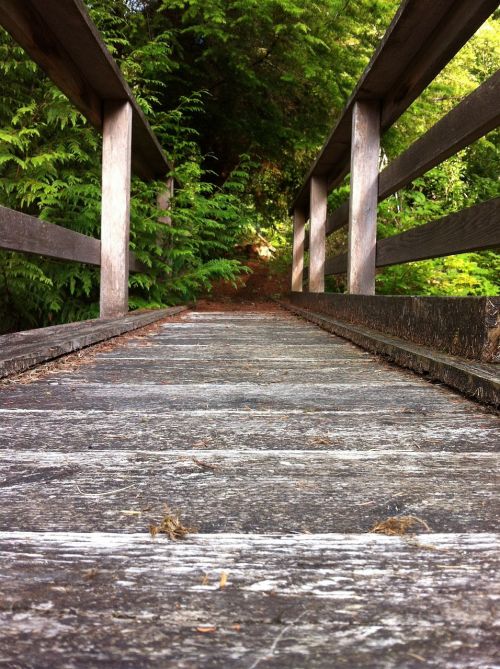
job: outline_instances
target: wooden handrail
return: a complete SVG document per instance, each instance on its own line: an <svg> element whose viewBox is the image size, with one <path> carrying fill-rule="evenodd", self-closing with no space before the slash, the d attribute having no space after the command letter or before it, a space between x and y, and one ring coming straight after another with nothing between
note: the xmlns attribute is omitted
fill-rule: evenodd
<svg viewBox="0 0 500 669"><path fill-rule="evenodd" d="M0 248L7 250L33 254L55 259L82 263L97 266L101 266L101 242L97 239L16 211L0 205ZM133 252L129 252L129 267L131 272L144 272L147 268L137 260Z"/></svg>
<svg viewBox="0 0 500 669"><path fill-rule="evenodd" d="M376 268L433 258L500 247L500 197L488 201L452 214L426 224L418 226L402 233L378 241L376 249ZM328 259L325 264L325 275L344 274L347 270L347 254L343 253Z"/></svg>
<svg viewBox="0 0 500 669"><path fill-rule="evenodd" d="M353 104L359 100L382 100L381 131L387 130L422 92L497 7L497 0L439 0L406 0L401 6L349 100L339 120L309 171L291 209L300 208L307 214L309 207L309 183L312 176L327 177L330 190L337 186L349 171Z"/></svg>
<svg viewBox="0 0 500 669"><path fill-rule="evenodd" d="M131 104L133 112L132 168L138 176L148 179L165 177L170 169L167 159L156 137L124 78L118 66L105 45L96 27L90 18L82 0L0 0L0 22L92 125L101 132L103 127L103 105L106 100L118 100L127 101Z"/></svg>

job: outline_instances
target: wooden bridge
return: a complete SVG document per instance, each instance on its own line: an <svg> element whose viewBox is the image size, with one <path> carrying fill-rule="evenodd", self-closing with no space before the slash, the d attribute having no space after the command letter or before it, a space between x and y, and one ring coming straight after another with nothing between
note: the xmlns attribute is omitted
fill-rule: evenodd
<svg viewBox="0 0 500 669"><path fill-rule="evenodd" d="M481 86L379 174L379 135L391 126L498 6L489 0L405 0L293 203L295 234L291 292L278 303L223 311L178 308L127 314L128 271L144 270L129 251L130 173L165 181L164 210L172 191L168 161L80 0L0 0L0 21L103 136L103 192L101 241L0 207L0 247L101 266L101 319L0 337L0 519L0 668L117 667L270 667L434 667L493 668L497 665L498 503L495 489L499 441L500 298L381 297L373 294L377 266L500 246L498 198L386 240L376 241L376 203L499 125L499 74ZM325 261L325 236L347 224L349 229L349 254ZM351 172L350 200L331 214L327 208L327 194ZM324 275L347 272L348 295L325 294Z"/></svg>

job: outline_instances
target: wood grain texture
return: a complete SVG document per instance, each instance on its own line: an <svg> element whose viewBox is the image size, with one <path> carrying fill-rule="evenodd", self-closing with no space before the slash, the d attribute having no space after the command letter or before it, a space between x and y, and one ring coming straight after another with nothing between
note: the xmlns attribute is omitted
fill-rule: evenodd
<svg viewBox="0 0 500 669"><path fill-rule="evenodd" d="M324 291L325 238L325 232L327 212L327 185L324 179L314 177L311 180L311 194L309 246L309 270L308 274L309 286L309 291L315 293L320 293Z"/></svg>
<svg viewBox="0 0 500 669"><path fill-rule="evenodd" d="M349 170L352 116L354 105L358 100L383 100L381 123L382 131L387 130L429 84L497 7L497 0L483 0L477 3L466 0L406 0L402 4L349 100L342 114L304 180L303 185L291 207L301 206L307 211L309 204L309 183L312 176L327 176L330 190L338 185Z"/></svg>
<svg viewBox="0 0 500 669"><path fill-rule="evenodd" d="M142 338L129 341L74 370L50 374L29 385L0 385L0 550L4 559L0 591L0 656L8 667L179 667L304 667L417 668L423 664L440 669L491 666L494 661L499 537L496 533L499 417L441 387L388 364L348 342L285 313L190 313ZM431 529L401 538L371 534L372 525L390 515L419 515ZM160 521L166 503L178 512L183 522L200 530L179 542L149 536L148 525ZM27 333L26 346L34 342L37 333Z"/></svg>
<svg viewBox="0 0 500 669"><path fill-rule="evenodd" d="M469 208L424 225L416 227L401 234L378 241L376 255L376 266L380 267L437 257L500 247L500 198L496 198Z"/></svg>
<svg viewBox="0 0 500 669"><path fill-rule="evenodd" d="M118 67L105 45L82 0L27 0L20 2L13 0L3 0L0 4L0 22L60 89L99 131L103 126L102 106L106 99L127 100L132 104L134 133L133 142L133 162L134 172L144 178L162 178L169 170L169 165L158 141Z"/></svg>
<svg viewBox="0 0 500 669"><path fill-rule="evenodd" d="M360 325L392 335L404 340L423 345L451 355L489 363L500 363L500 297L472 297L396 296L352 296L341 294L292 296L291 300L297 306L330 316L337 320Z"/></svg>
<svg viewBox="0 0 500 669"><path fill-rule="evenodd" d="M143 534L19 532L0 534L0 548L5 558L5 577L1 583L2 655L8 663L23 657L23 666L124 667L143 666L165 668L307 667L313 669L340 667L417 669L423 664L437 669L494 667L496 646L494 623L498 585L492 578L498 566L498 534L431 534L408 540L371 535L335 534L283 537L254 534L217 534L193 536L184 542L153 541ZM225 589L218 588L222 572L229 575ZM213 629L206 634L196 631L203 626Z"/></svg>
<svg viewBox="0 0 500 669"><path fill-rule="evenodd" d="M349 201L347 200L334 211L334 212L327 214L325 233L327 237L348 224L349 220ZM305 250L309 250L309 240L307 236L305 243Z"/></svg>
<svg viewBox="0 0 500 669"><path fill-rule="evenodd" d="M187 307L175 307L167 309L146 312L132 313L125 318L105 320L106 319L93 320L26 331L0 336L0 378L24 371L38 364L54 359L58 357L150 324L163 318L181 313Z"/></svg>
<svg viewBox="0 0 500 669"><path fill-rule="evenodd" d="M31 253L48 257L100 266L101 245L99 240L16 211L0 206L0 248L16 251Z"/></svg>
<svg viewBox="0 0 500 669"><path fill-rule="evenodd" d="M472 362L443 354L427 347L417 345L379 332L366 327L349 324L290 304L288 308L293 312L320 326L361 346L365 349L384 356L391 361L441 382L482 403L500 408L500 377L498 365Z"/></svg>
<svg viewBox="0 0 500 669"><path fill-rule="evenodd" d="M500 71L498 71L466 98L404 152L390 163L380 174L379 189L379 201L383 200L426 172L497 127L500 122Z"/></svg>
<svg viewBox="0 0 500 669"><path fill-rule="evenodd" d="M299 208L294 211L293 249L292 264L292 271L291 290L293 291L302 292L303 288L304 261L305 239L305 226L306 222L304 214Z"/></svg>
<svg viewBox="0 0 500 669"><path fill-rule="evenodd" d="M63 227L43 221L34 217L0 206L0 248L8 250L45 256L57 259L84 263L99 266L101 262L101 241ZM137 260L133 252L129 252L129 261L130 271L142 272L148 270L141 262Z"/></svg>
<svg viewBox="0 0 500 669"><path fill-rule="evenodd" d="M128 311L129 246L131 169L132 107L128 102L115 102L107 101L104 112L102 178L101 241L100 318L115 318L124 316Z"/></svg>
<svg viewBox="0 0 500 669"><path fill-rule="evenodd" d="M380 103L376 102L356 102L353 111L351 168L351 181L349 207L349 226L347 272L348 293L353 294L370 295L375 293L375 271L377 224L378 170L380 148Z"/></svg>

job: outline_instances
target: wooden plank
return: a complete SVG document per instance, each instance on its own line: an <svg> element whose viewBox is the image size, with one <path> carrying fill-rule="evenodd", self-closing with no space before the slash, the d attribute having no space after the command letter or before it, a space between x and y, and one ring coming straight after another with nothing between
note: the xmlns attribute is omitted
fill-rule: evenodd
<svg viewBox="0 0 500 669"><path fill-rule="evenodd" d="M395 236L380 240L377 244L377 267L382 267L402 263L456 254L500 247L500 197L491 200L447 216L438 220L414 228Z"/></svg>
<svg viewBox="0 0 500 669"><path fill-rule="evenodd" d="M309 278L309 291L317 293L324 291L325 235L325 231L327 211L327 189L326 180L314 177L311 181L310 234L309 232L310 247L308 280Z"/></svg>
<svg viewBox="0 0 500 669"><path fill-rule="evenodd" d="M0 206L0 248L8 250L35 254L60 259L100 266L100 241L85 235L13 210Z"/></svg>
<svg viewBox="0 0 500 669"><path fill-rule="evenodd" d="M19 657L28 667L104 666L108 669L145 666L167 669L186 666L261 669L348 667L363 669L384 666L414 668L427 664L446 668L495 667L498 643L494 624L499 586L495 581L500 543L496 533L456 534L429 533L413 537L390 537L371 534L337 534L271 536L255 533L194 535L184 541L152 540L143 533L101 532L96 529L89 533L1 532L0 547L5 561L2 583L2 654L8 667L19 667ZM227 586L220 588L221 575L227 574Z"/></svg>
<svg viewBox="0 0 500 669"><path fill-rule="evenodd" d="M281 534L290 534L307 528L310 533L329 531L352 533L369 532L381 516L391 515L387 500L395 499L400 515L424 516L429 526L443 532L495 532L497 528L496 469L499 459L496 452L455 453L402 451L394 448L372 452L365 449L337 451L332 448L318 452L313 447L290 451L274 450L223 450L208 447L177 451L138 451L130 444L106 451L84 448L79 439L81 450L66 453L34 450L0 451L1 483L0 527L5 528L21 527L26 531L57 531L92 532L96 526L103 532L147 533L149 524L162 511L166 493L173 508L182 510L184 518L201 533L214 532L242 533L248 528L248 518L242 511L246 500L252 499L252 530L271 534L278 522ZM351 494L346 496L345 479L351 476L354 467L360 486L351 483ZM150 507L150 512L129 515L119 511ZM28 506L19 491L20 485L33 504ZM88 503L98 498L99 502L90 514ZM101 493L124 488L111 498ZM259 494L255 496L255 480L259 480ZM323 509L326 501L329 509L328 516ZM49 504L57 495L58 505ZM290 512L302 508L302 514ZM467 502L462 501L467 490Z"/></svg>
<svg viewBox="0 0 500 669"><path fill-rule="evenodd" d="M99 266L101 262L101 241L57 225L52 224L14 210L0 206L0 248L8 250L39 255L57 259L84 263ZM149 270L144 264L137 260L133 252L129 252L130 272L145 272Z"/></svg>
<svg viewBox="0 0 500 669"><path fill-rule="evenodd" d="M325 233L327 237L348 224L349 220L349 200L347 200L334 211L334 212L327 214L327 217ZM309 240L307 236L305 243L305 250L309 250Z"/></svg>
<svg viewBox="0 0 500 669"><path fill-rule="evenodd" d="M105 116L103 131L102 203L101 220L101 264L100 309L101 318L113 318L125 315L128 311L129 250L131 159L132 118L132 108L129 103L107 101L104 112Z"/></svg>
<svg viewBox="0 0 500 669"><path fill-rule="evenodd" d="M35 383L3 385L0 389L0 549L5 562L0 583L0 655L6 664L55 667L103 665L112 669L128 666L183 667L195 661L202 667L341 667L416 666L414 655L441 667L493 666L497 643L493 621L498 589L496 574L499 537L488 530L496 527L497 416L452 393L374 357L347 342L273 309L269 312L193 313L73 368L39 377ZM181 541L150 537L149 526L162 520L168 503L184 524L199 529ZM422 518L406 537L384 536L370 532L375 523L403 514ZM300 364L311 363L308 377L287 381L289 357L295 358L295 373L300 376ZM268 350L280 369L257 356ZM324 365L341 371L314 378ZM230 383L218 380L216 367L232 376ZM229 343L233 359L217 364ZM249 382L247 366L255 364L259 375ZM150 357L142 368L132 356ZM178 359L173 365L168 349L175 351Z"/></svg>
<svg viewBox="0 0 500 669"><path fill-rule="evenodd" d="M187 307L174 307L167 309L153 311L132 313L127 317L118 319L85 321L81 323L75 323L0 336L0 378L21 372L42 363L145 326L167 317L183 312Z"/></svg>
<svg viewBox="0 0 500 669"><path fill-rule="evenodd" d="M380 106L378 102L356 102L353 112L350 207L349 212L348 265L347 271L348 291L351 294L362 294L369 295L375 293L375 265L377 226L378 169L380 149Z"/></svg>
<svg viewBox="0 0 500 669"><path fill-rule="evenodd" d="M171 201L174 195L174 180L171 176L167 181L165 190L159 193L157 199L157 207L161 210L167 211L171 209ZM172 226L172 219L170 215L166 215L164 216L160 216L158 220L161 223L168 226Z"/></svg>
<svg viewBox="0 0 500 669"><path fill-rule="evenodd" d="M339 184L349 170L351 118L355 102L359 100L383 100L381 123L382 132L387 130L431 82L497 7L497 0L483 0L477 3L466 0L406 0L401 6L350 98L340 118L308 173L292 207L300 206L307 212L309 205L309 183L311 176L328 176L329 190Z"/></svg>
<svg viewBox="0 0 500 669"><path fill-rule="evenodd" d="M500 122L500 71L498 71L443 118L401 155L390 163L380 174L379 191L379 201L384 199L426 172L497 127Z"/></svg>
<svg viewBox="0 0 500 669"><path fill-rule="evenodd" d="M477 363L444 354L430 348L422 346L361 326L348 323L301 308L291 303L287 305L284 301L282 304L298 315L337 335L342 336L369 351L382 355L387 359L403 367L408 368L441 382L482 403L496 407L500 407L500 375L496 364Z"/></svg>
<svg viewBox="0 0 500 669"><path fill-rule="evenodd" d="M294 211L293 255L292 264L292 282L291 287L292 291L302 292L303 288L304 252L305 240L305 226L306 222L304 214L299 208Z"/></svg>
<svg viewBox="0 0 500 669"><path fill-rule="evenodd" d="M500 297L446 297L374 296L357 296L331 293L320 295L294 295L290 297L294 305L318 313L325 314L337 320L364 326L409 341L436 349L447 354L490 363L500 362Z"/></svg>
<svg viewBox="0 0 500 669"><path fill-rule="evenodd" d="M102 109L105 99L128 100L132 106L134 135L133 140L133 172L144 178L162 178L169 170L168 162L158 141L116 63L109 52L81 0L26 0L22 2L15 0L3 0L0 4L0 22L94 127L101 131L103 124Z"/></svg>

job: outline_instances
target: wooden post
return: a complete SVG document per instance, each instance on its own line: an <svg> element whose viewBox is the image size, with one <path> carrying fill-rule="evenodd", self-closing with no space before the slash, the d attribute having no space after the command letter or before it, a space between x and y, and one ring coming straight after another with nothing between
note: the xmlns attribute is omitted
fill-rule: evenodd
<svg viewBox="0 0 500 669"><path fill-rule="evenodd" d="M356 102L353 110L351 164L351 186L349 220L348 273L348 293L353 294L371 295L375 293L375 275L379 161L380 143L380 103L376 102Z"/></svg>
<svg viewBox="0 0 500 669"><path fill-rule="evenodd" d="M104 106L102 176L101 246L100 318L112 318L125 315L128 311L129 240L130 218L131 147L132 135L132 107L129 102L117 101L106 101Z"/></svg>
<svg viewBox="0 0 500 669"><path fill-rule="evenodd" d="M300 209L294 209L294 225L293 248L292 281L291 292L303 292L303 287L304 253L305 231L305 224L306 222L304 212Z"/></svg>
<svg viewBox="0 0 500 669"><path fill-rule="evenodd" d="M169 210L171 206L171 200L174 194L174 181L173 177L169 177L167 181L165 190L158 194L157 203L158 208L162 210ZM160 216L158 220L160 223L171 226L172 225L172 221L171 217L167 215L168 216Z"/></svg>
<svg viewBox="0 0 500 669"><path fill-rule="evenodd" d="M310 186L310 241L309 248L310 252L309 271L309 292L318 293L324 292L325 243L326 237L327 197L328 194L326 178L312 176Z"/></svg>

